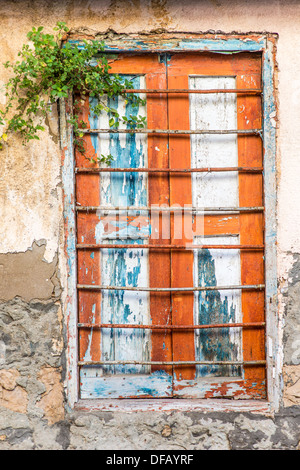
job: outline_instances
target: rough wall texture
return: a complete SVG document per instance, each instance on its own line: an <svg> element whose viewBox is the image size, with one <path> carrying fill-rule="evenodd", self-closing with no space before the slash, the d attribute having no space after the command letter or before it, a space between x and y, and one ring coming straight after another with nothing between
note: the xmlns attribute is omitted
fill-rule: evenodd
<svg viewBox="0 0 300 470"><path fill-rule="evenodd" d="M176 0L58 0L2 0L0 4L1 61L16 60L18 51L32 26L43 25L49 32L57 21L65 21L75 31L112 34L146 33L156 31L246 33L251 31L277 33L279 37L277 46L279 111L278 124L278 253L279 317L282 322L283 366L283 390L280 410L272 417L252 413L148 412L131 413L119 412L74 412L65 408L65 355L64 351L65 325L62 313L66 274L63 242L61 158L55 109L47 121L48 126L42 140L24 148L18 140L1 154L0 197L0 324L0 449L100 449L295 449L299 448L300 402L300 207L298 203L300 183L300 163L298 158L300 146L300 78L300 59L295 52L300 42L300 6L298 1L275 1L220 0L216 1ZM8 71L0 66L0 86L8 79ZM4 89L0 87L0 106L5 103Z"/></svg>

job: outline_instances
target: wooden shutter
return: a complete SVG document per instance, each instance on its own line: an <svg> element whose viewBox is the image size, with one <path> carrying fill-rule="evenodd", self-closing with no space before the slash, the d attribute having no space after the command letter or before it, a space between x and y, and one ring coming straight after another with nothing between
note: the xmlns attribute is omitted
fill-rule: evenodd
<svg viewBox="0 0 300 470"><path fill-rule="evenodd" d="M262 145L259 133L250 131L261 129L261 57L254 54L225 55L195 54L120 55L111 61L111 72L131 78L135 89L156 90L146 95L146 107L135 110L121 100L113 102L121 114L144 113L147 117L147 129L165 130L170 133L121 134L93 133L86 135L87 156L110 152L114 157L112 168L147 168L150 172L102 172L92 169L98 166L76 152L76 198L77 210L79 354L81 398L176 397L208 398L213 397L265 398L264 315L263 214ZM109 128L106 115L95 118L91 112L93 101L87 100L82 106L81 117L90 129ZM186 207L185 211L168 210L160 212L111 210L118 205L146 208L155 205L177 208ZM149 328L99 327L104 324L127 325L148 324ZM239 93L206 93L202 90L215 89L240 89ZM204 325L245 323L249 326L208 328ZM239 168L239 171L210 171L215 167ZM188 172L159 172L154 169L184 169ZM141 291L142 287L167 289L160 291ZM121 290L105 290L102 286L118 286ZM206 172L194 173L191 168L207 168ZM150 328L159 325L174 326L168 329ZM231 288L245 285L253 288ZM188 287L191 291L175 291ZM209 288L193 292L193 288ZM208 134L192 133L200 130ZM112 245L117 248L103 248Z"/></svg>

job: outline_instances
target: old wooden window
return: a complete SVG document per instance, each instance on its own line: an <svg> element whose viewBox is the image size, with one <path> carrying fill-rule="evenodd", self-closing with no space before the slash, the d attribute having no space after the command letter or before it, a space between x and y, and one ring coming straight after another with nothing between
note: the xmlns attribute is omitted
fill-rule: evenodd
<svg viewBox="0 0 300 470"><path fill-rule="evenodd" d="M261 55L257 53L243 53L231 55L202 53L147 54L120 54L111 60L112 72L127 76L146 99L146 105L135 111L124 99L114 100L114 106L128 116L134 112L147 117L147 130L131 133L122 125L113 132L107 132L109 117L104 114L96 119L90 114L91 99L83 104L81 118L85 120L88 130L85 137L89 155L111 153L115 158L110 168L99 167L76 153L77 269L80 398L182 397L199 398L221 397L266 398L264 255L264 221L261 77Z"/></svg>

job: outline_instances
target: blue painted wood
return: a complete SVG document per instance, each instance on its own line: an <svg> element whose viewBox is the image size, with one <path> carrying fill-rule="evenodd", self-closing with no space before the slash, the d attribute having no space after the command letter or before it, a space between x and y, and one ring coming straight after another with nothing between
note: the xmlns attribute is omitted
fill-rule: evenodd
<svg viewBox="0 0 300 470"><path fill-rule="evenodd" d="M279 402L279 396L274 387L273 375L275 377L276 385L280 379L280 364L278 364L278 337L276 313L277 300L276 265L276 179L275 175L276 139L276 130L272 122L271 115L276 112L274 97L274 62L272 45L265 35L256 41L235 38L236 44L229 40L213 39L210 45L203 39L195 38L181 42L176 39L155 45L152 40L148 43L144 42L142 46L145 51L155 48L165 49L168 43L171 50L187 50L188 42L194 51L209 50L216 52L249 51L263 51L264 119L265 174L266 202L266 224L267 228L266 239L267 252L266 257L266 295L268 300L266 304L267 316L267 331L268 337L274 340L274 355L270 365L278 368L269 367L268 380L268 388L269 398L273 403L276 410ZM68 327L68 338L71 339L68 354L68 374L73 377L68 382L68 401L71 408L76 400L76 357L74 353L76 346L76 303L74 294L76 285L76 266L74 262L74 257L76 252L74 232L75 224L75 213L73 209L74 193L74 173L68 170L73 166L73 156L71 126L66 125L65 110L62 105L62 148L66 148L64 164L64 192L66 196L64 213L67 227L71 228L67 235L67 251L70 257L68 263L69 269L67 281L68 293L68 299L65 306L65 311ZM106 46L106 51L120 52L124 50L140 50L139 41L132 40L130 48L126 46L126 40L118 44ZM70 41L75 43L79 44L79 41ZM195 396L199 396L197 391Z"/></svg>
<svg viewBox="0 0 300 470"><path fill-rule="evenodd" d="M140 398L145 397L151 397L155 398L164 397L171 397L172 391L172 376L169 375L162 371L146 375L142 374L138 375L108 376L98 377L92 372L94 376L85 376L85 371L83 370L80 377L81 387L81 398L117 398L121 396L124 398L129 398L135 396Z"/></svg>
<svg viewBox="0 0 300 470"><path fill-rule="evenodd" d="M190 94L190 129L228 129L237 128L237 99L235 94L222 95L218 94L203 95L198 94ZM231 284L240 284L240 254L238 250L200 250L194 257L194 277L196 286L211 286ZM199 173L192 176L192 186L193 206L198 207L206 206L219 207L223 204L232 207L239 205L239 182L237 173L225 172L221 174L214 173L208 174ZM213 167L238 166L238 154L237 137L232 135L222 136L193 135L191 139L191 166L195 168L200 167ZM203 324L241 322L241 310L240 293L231 291L209 291L195 294L194 319L195 323ZM195 359L201 361L212 361L241 360L241 332L237 329L224 328L212 330L200 330L195 332ZM221 76L190 76L188 86L192 89L212 89L225 88L232 89L236 88L236 78ZM236 366L196 366L196 377L213 377L241 376L241 368ZM212 238L204 240L200 238L193 243L219 243L224 245L234 243L230 237Z"/></svg>
<svg viewBox="0 0 300 470"><path fill-rule="evenodd" d="M150 50L157 51L203 51L223 53L238 52L246 51L255 52L264 50L266 43L266 39L264 35L255 40L248 37L244 39L231 37L219 39L200 38L182 39L179 38L169 39L162 38L155 41L151 40L144 40L128 38L120 38L114 43L111 41L105 43L105 51L114 53L127 52L146 51ZM83 49L85 46L83 42L79 40L70 40L69 42Z"/></svg>
<svg viewBox="0 0 300 470"><path fill-rule="evenodd" d="M131 250L124 249L112 250L106 249L102 251L102 274L103 282L107 285L127 286L136 287L147 284L148 278L148 257L147 250ZM104 329L102 335L102 356L103 360L150 360L150 332L146 330L132 329ZM103 293L102 310L103 323L135 323L140 324L149 322L149 294L145 292L118 291L114 292L111 291ZM133 374L140 373L144 374L149 372L149 366L131 365L110 366L103 367L104 373L123 374ZM135 242L132 239L122 240L127 244L131 244ZM142 240L137 240L135 243L142 244Z"/></svg>
<svg viewBox="0 0 300 470"><path fill-rule="evenodd" d="M148 250L120 249L102 249L101 254L101 276L103 284L135 287L148 285ZM147 137L135 134L101 134L92 137L92 144L97 154L111 154L113 158L112 167L127 168L145 167L147 163ZM135 173L106 173L101 176L100 191L101 204L108 206L147 206L147 175ZM123 323L146 324L150 322L149 305L149 294L144 292L106 291L102 295L101 320L105 323ZM105 329L102 333L101 351L103 360L150 360L151 340L149 331L136 329ZM143 380L138 377L129 380L128 375L141 374L147 378L148 388L152 382L146 374L150 374L150 366L126 365L115 366L109 365L95 369L98 376L93 379L96 397L119 396L140 395L146 393L140 391ZM104 227L107 219L100 213L95 235L97 243L105 241L112 244L119 243L128 244L142 244L151 231L146 218L141 215L141 227L136 225L140 213L130 212L122 214L120 218L116 215L113 220L109 214L110 232L104 234ZM104 98L108 106L118 110L119 114L128 118L132 115L145 114L145 107L138 108L118 97ZM104 113L98 117L91 112L89 119L91 128L108 128L110 116ZM144 77L125 75L131 81L134 88L145 88ZM152 393L157 394L160 389L161 376L157 388L154 382ZM115 385L121 380L120 384L129 384L125 391ZM96 98L90 98L90 110L97 104ZM134 216L134 224L129 224L125 215ZM112 380L109 385L107 380L99 377L109 375ZM83 368L82 374L89 374L88 368ZM120 128L130 127L121 123ZM122 382L125 375L126 381Z"/></svg>
<svg viewBox="0 0 300 470"><path fill-rule="evenodd" d="M227 328L219 328L210 330L199 330L196 337L196 341L195 360L204 361L231 361L238 360L239 355L240 337L236 338L231 329ZM225 297L218 291L197 292L198 314L195 321L200 324L227 323L232 323L236 322L237 314L237 307L234 301L237 300L229 291ZM198 276L197 286L213 286L220 285L216 278L215 261L210 250L204 249L198 252L197 266ZM215 376L213 377L241 376L241 366L226 366L222 365L208 366L199 365L197 369L196 377ZM229 257L234 256L230 252Z"/></svg>

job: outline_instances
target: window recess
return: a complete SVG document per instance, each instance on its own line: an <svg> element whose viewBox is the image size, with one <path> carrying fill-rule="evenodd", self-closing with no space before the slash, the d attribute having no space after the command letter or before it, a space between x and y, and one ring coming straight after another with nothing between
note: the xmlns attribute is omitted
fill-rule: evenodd
<svg viewBox="0 0 300 470"><path fill-rule="evenodd" d="M114 99L114 106L123 116L136 112L147 117L147 129L109 128L109 117L103 114L96 119L89 113L94 101L87 99L82 108L80 118L86 122L86 128L82 129L89 156L106 153L115 156L111 167L98 167L77 152L75 156L76 218L78 359L80 398L249 398L266 399L264 225L261 55L244 53L231 55L202 53L175 53L162 62L161 55L154 54L120 55L117 60L111 62L111 71L132 79L133 89L128 93L139 93L146 97L146 106L134 111L122 98Z"/></svg>

